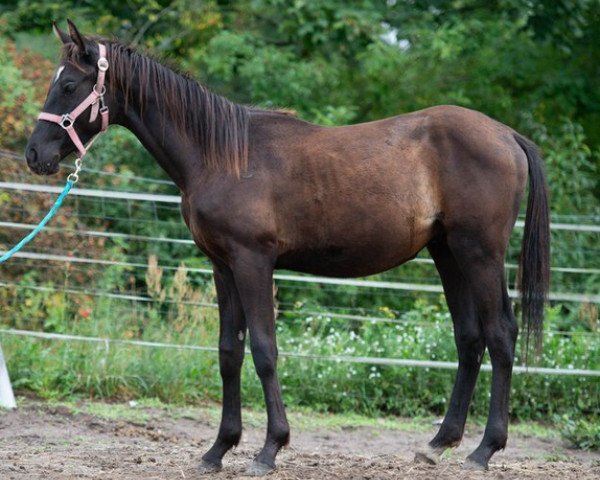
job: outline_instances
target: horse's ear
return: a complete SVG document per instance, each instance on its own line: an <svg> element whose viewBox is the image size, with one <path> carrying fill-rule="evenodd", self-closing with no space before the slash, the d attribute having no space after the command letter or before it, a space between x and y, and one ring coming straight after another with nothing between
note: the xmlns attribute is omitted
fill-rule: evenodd
<svg viewBox="0 0 600 480"><path fill-rule="evenodd" d="M69 31L71 41L77 45L81 54L87 54L86 45L84 38L80 33L74 23L68 19L67 20Z"/></svg>
<svg viewBox="0 0 600 480"><path fill-rule="evenodd" d="M71 39L68 34L63 31L60 29L55 21L53 21L52 24L53 31L56 37L64 44L71 43Z"/></svg>

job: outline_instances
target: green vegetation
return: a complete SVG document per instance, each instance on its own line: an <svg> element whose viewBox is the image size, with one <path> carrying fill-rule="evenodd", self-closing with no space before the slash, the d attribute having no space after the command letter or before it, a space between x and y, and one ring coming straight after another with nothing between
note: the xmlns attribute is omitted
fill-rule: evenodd
<svg viewBox="0 0 600 480"><path fill-rule="evenodd" d="M545 155L554 222L600 224L600 6L599 1L443 0L428 2L317 0L165 1L11 1L0 4L0 150L20 151L40 109L57 56L58 44L51 36L50 21L68 14L84 32L117 37L181 66L217 92L242 103L291 108L307 120L329 125L366 121L443 103L453 103L481 110L536 140ZM17 260L1 267L0 327L100 337L216 347L217 328L214 288L209 276L192 269L210 267L189 244L74 236L69 230L88 229L155 237L190 238L176 208L163 205L80 198L66 204L52 226L62 230L36 238L36 251L128 263L122 266ZM279 351L319 356L362 356L455 361L450 318L443 300L437 295L277 281ZM194 403L220 398L220 381L215 353L117 344L51 341L1 334L14 386L54 400L76 397L130 399L157 398L167 402ZM371 415L443 415L455 372L281 356L280 373L286 404L300 408ZM598 448L600 441L600 378L514 374L511 411L513 419L560 423L563 434L580 448ZM597 305L555 301L548 308L544 350L538 365L600 370L600 343ZM136 177L164 180L165 176L129 132L114 128L95 145L89 164L98 172L85 175L85 187L175 194L173 186ZM558 230L552 232L553 266L583 268L589 271L554 270L551 291L597 294L600 289L599 234ZM0 191L0 221L37 223L52 201L48 196ZM415 263L383 274L375 279L430 283L438 281L432 264ZM262 395L249 356L244 368L244 399L248 406L262 406ZM0 179L33 182L48 181L24 175L24 164L0 154ZM471 412L478 417L487 413L490 373L482 372ZM1 228L0 246L13 245L24 231ZM521 230L512 237L507 262L517 264ZM106 293L149 297L149 302L108 297ZM515 268L507 270L510 284L515 285ZM384 321L370 322L355 317L376 317Z"/></svg>
<svg viewBox="0 0 600 480"><path fill-rule="evenodd" d="M183 418L208 420L217 425L221 414L221 405L214 403L204 403L193 406L182 406L165 403L155 398L145 398L131 403L88 401L83 402L74 400L58 401L51 400L46 403L52 408L66 408L74 414L87 414L108 420L123 420L135 423L147 423L155 419L163 419L167 417L178 419ZM406 418L394 417L376 418L353 413L347 413L335 415L318 413L311 409L293 407L288 411L288 416L295 429L301 430L373 427L410 432L431 431L434 417L416 417ZM261 428L266 422L266 414L263 408L244 408L243 416L245 425ZM551 432L539 424L531 422L514 427L516 431L525 434L534 432L538 438L550 438ZM20 405L28 405L29 399L19 399Z"/></svg>
<svg viewBox="0 0 600 480"><path fill-rule="evenodd" d="M569 418L565 418L564 426L562 433L571 443L574 447L589 450L596 449L596 450L600 449L600 430L598 427L599 418L595 418L588 420L581 418L577 420L573 420Z"/></svg>

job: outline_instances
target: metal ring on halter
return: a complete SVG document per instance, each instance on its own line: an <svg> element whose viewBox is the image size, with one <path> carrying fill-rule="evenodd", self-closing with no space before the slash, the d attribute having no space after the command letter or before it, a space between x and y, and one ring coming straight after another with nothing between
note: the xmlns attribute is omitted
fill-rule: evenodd
<svg viewBox="0 0 600 480"><path fill-rule="evenodd" d="M106 87L104 84L102 87L102 91L100 92L99 93L96 89L97 85L96 83L93 87L93 90L95 94L101 97L105 95L106 91Z"/></svg>
<svg viewBox="0 0 600 480"><path fill-rule="evenodd" d="M98 68L100 71L104 71L108 70L109 66L108 60L104 57L100 57L102 58L99 58L97 64Z"/></svg>
<svg viewBox="0 0 600 480"><path fill-rule="evenodd" d="M73 125L74 121L73 116L72 118L70 114L64 114L61 118L59 125L64 129L68 129L69 128Z"/></svg>

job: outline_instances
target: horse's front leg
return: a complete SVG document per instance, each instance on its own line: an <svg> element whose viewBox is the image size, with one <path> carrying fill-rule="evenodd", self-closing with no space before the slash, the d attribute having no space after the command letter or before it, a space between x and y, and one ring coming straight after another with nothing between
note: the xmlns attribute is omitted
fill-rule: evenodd
<svg viewBox="0 0 600 480"><path fill-rule="evenodd" d="M214 278L217 292L220 320L220 329L219 352L220 369L223 385L223 400L222 417L217 439L211 448L203 457L199 467L200 473L210 473L220 470L222 466L222 458L227 451L238 444L242 433L240 382L241 369L244 356L246 329L246 323L242 307L231 270L226 266L215 264L214 269Z"/></svg>
<svg viewBox="0 0 600 480"><path fill-rule="evenodd" d="M237 254L233 270L236 284L249 329L251 349L256 371L261 381L266 403L268 422L266 440L264 445L246 474L255 476L264 475L275 468L275 458L281 447L287 445L289 438L289 427L286 417L276 370L278 352L276 342L273 295L273 264L270 258L245 251Z"/></svg>

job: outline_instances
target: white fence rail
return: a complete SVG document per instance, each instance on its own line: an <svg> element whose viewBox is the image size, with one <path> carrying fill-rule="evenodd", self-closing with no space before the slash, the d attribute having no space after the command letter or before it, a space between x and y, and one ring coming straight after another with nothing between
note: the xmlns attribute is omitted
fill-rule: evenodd
<svg viewBox="0 0 600 480"><path fill-rule="evenodd" d="M368 364L372 365L406 367L456 370L458 366L457 362L423 360L399 358L390 358L340 355L324 355L301 352L288 352L280 351L279 355L283 357L307 359L341 363ZM218 353L218 348L213 347L132 340L115 339L63 334L11 329L0 329L0 335L11 335L63 341L79 341L103 344L108 349L111 344L118 345L127 345L140 347L163 348L182 350L189 350L214 353ZM531 374L600 377L600 370L593 370L557 367L553 368L539 367L513 366L513 373L522 374L522 373ZM482 364L481 371L492 371L491 364ZM246 353L251 353L248 349Z"/></svg>
<svg viewBox="0 0 600 480"><path fill-rule="evenodd" d="M152 201L160 203L181 204L181 197L177 195L149 194L143 193L120 191L73 188L69 194L76 196L97 198L146 201ZM57 187L46 185L22 183L18 182L0 182L0 189L25 191L45 193L60 193L64 187ZM600 225L582 224L573 224L552 222L550 226L552 230L561 230L587 232L600 233ZM524 222L520 220L514 225L518 228L524 227Z"/></svg>
<svg viewBox="0 0 600 480"><path fill-rule="evenodd" d="M299 275L275 273L273 279L296 282L324 284L343 286L350 286L368 288L410 291L428 293L444 293L441 285L418 284L414 283L351 279L343 279L310 275ZM33 259L71 263L78 263L146 268L146 264L96 259L63 255L21 252L13 256L17 258ZM600 295L562 292L551 292L548 296L549 300L571 302L600 304ZM190 272L212 275L212 269L189 267L185 269ZM519 298L519 292L509 288L509 296L514 299ZM160 267L162 268L174 268L174 267ZM5 252L0 251L0 255Z"/></svg>
<svg viewBox="0 0 600 480"><path fill-rule="evenodd" d="M153 242L177 244L195 246L195 242L190 239L138 235L119 232L66 228L49 226L45 227L45 232L54 232L67 233L85 236L107 238L115 238L134 241ZM600 268L591 268L552 266L550 270L554 272L583 274L600 275ZM33 230L37 224L29 224L25 223L0 221L0 227L24 230ZM409 262L434 265L433 260L429 258L414 258ZM504 268L511 269L517 269L518 265L510 263L506 263Z"/></svg>

